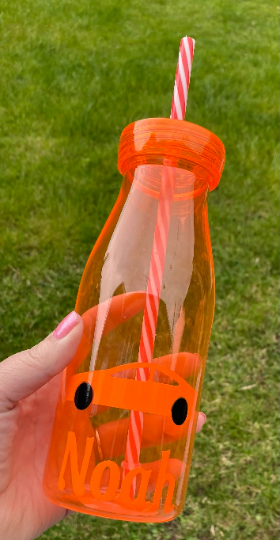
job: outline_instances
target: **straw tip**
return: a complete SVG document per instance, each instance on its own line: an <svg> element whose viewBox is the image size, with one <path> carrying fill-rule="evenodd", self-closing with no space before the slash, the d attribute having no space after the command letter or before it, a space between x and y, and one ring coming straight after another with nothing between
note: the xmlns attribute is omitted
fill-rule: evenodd
<svg viewBox="0 0 280 540"><path fill-rule="evenodd" d="M180 43L180 47L184 45L185 41L186 42L190 45L190 41L191 41L193 50L195 46L195 39L188 36L185 36L181 39Z"/></svg>

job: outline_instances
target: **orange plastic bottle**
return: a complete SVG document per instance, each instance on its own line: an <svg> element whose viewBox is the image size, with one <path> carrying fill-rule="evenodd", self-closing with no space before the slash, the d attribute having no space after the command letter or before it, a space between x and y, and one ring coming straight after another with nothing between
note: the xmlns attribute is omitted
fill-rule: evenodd
<svg viewBox="0 0 280 540"><path fill-rule="evenodd" d="M222 172L225 156L224 146L216 136L202 127L182 121L162 118L142 120L131 124L122 133L119 149L119 169L124 179L116 203L92 251L83 274L75 308L84 319L84 333L76 355L64 374L44 476L44 490L50 500L66 508L103 517L133 521L160 522L173 519L182 511L185 499L206 360L214 311L214 273L207 214L207 194L217 186ZM149 366L149 380L137 380L138 355L160 188L166 159L173 170L175 184L152 362ZM127 471L124 464L131 411L143 411L143 426L140 431L141 449L139 461L133 470Z"/></svg>

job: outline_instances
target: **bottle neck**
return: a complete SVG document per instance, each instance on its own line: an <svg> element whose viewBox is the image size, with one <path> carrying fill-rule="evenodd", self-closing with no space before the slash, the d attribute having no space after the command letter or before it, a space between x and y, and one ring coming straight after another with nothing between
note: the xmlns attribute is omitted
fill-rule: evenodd
<svg viewBox="0 0 280 540"><path fill-rule="evenodd" d="M203 171L198 176L197 171L193 171L168 165L156 164L148 164L144 165L140 165L133 170L129 170L126 174L127 179L142 192L153 198L159 199L163 181L164 181L164 175L167 174L167 167L171 173L173 181L173 202L179 203L188 200L193 199L204 193L206 197L208 190L208 182L205 174L203 176Z"/></svg>

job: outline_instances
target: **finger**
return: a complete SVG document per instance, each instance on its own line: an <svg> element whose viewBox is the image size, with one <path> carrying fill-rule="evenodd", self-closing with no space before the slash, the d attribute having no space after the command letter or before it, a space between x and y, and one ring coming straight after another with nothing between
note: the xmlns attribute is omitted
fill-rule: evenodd
<svg viewBox="0 0 280 540"><path fill-rule="evenodd" d="M11 409L21 400L27 397L44 385L67 366L73 357L76 351L82 335L83 327L83 322L80 316L76 313L72 312L61 322L57 329L44 340L31 349L20 352L3 361L0 365L0 413Z"/></svg>
<svg viewBox="0 0 280 540"><path fill-rule="evenodd" d="M158 479L158 475L162 462L161 460L157 460L153 462L148 462L141 464L141 468L145 470L150 472L149 482L147 488L147 492L152 492L155 490ZM185 464L181 460L174 458L169 458L165 475L167 475L171 473L174 477L176 482L184 473L185 471ZM100 483L100 488L107 489L110 482L110 472L108 468L103 471ZM85 504L92 503L92 496L87 494L81 497L81 501ZM136 475L136 493L140 486L141 479L141 475ZM123 476L123 468L119 467L120 474L120 478L124 477Z"/></svg>
<svg viewBox="0 0 280 540"><path fill-rule="evenodd" d="M172 369L185 380L191 377L197 377L202 364L199 355L186 352L182 353L170 354L159 358L153 359L152 363L162 366L168 369ZM72 376L67 385L66 399L72 399L78 386L84 381L84 377L89 375L90 372L82 372ZM115 374L120 378L125 379L134 379L136 374L136 370L131 368L126 370L122 370ZM173 384L169 377L169 376L159 371L154 374L154 382L158 382L166 384ZM93 404L90 411L91 417L106 411L108 407L105 405ZM191 385L194 384L192 380Z"/></svg>
<svg viewBox="0 0 280 540"><path fill-rule="evenodd" d="M201 360L198 354L195 354L187 352L183 352L181 353L171 354L156 358L152 359L152 365L156 364L167 368L175 372L179 375L185 380L193 376L198 374L201 366ZM131 379L135 378L135 368L131 369L122 370L114 375L125 379ZM169 376L159 371L154 374L154 382L158 382L166 384L171 383Z"/></svg>
<svg viewBox="0 0 280 540"><path fill-rule="evenodd" d="M148 487L148 491L155 491L156 485L158 478L158 474L161 464L161 460L159 460L149 463L145 463L141 464L141 467L146 470L151 470L151 475L149 481ZM182 474L184 474L185 468L185 464L181 460L174 458L168 458L168 464L166 474L171 473L174 477L176 482Z"/></svg>
<svg viewBox="0 0 280 540"><path fill-rule="evenodd" d="M187 437L190 423L187 419L183 425L179 426L175 424L171 418L150 414L144 414L143 432L141 442L141 450L153 446L162 445L174 442ZM102 452L104 459L110 459L125 454L127 439L127 434L129 426L129 418L108 422L98 427L98 431ZM196 432L200 432L207 418L203 413L199 413L196 428Z"/></svg>
<svg viewBox="0 0 280 540"><path fill-rule="evenodd" d="M17 404L43 386L66 367L74 355L83 331L83 323L81 317L73 312L62 321L53 334L31 349L16 354L3 361L0 365L0 492L7 488L12 474L13 452L14 441L18 428L17 424L20 410Z"/></svg>
<svg viewBox="0 0 280 540"><path fill-rule="evenodd" d="M103 331L103 336L111 330L122 323L135 315L144 309L146 300L146 292L136 292L134 293L128 293L116 296L111 299L107 317ZM94 336L97 315L99 306L97 305L85 312L82 316L84 324L84 331L79 346L71 364L71 365L67 371L67 381L72 374L73 374L86 358L92 348Z"/></svg>
<svg viewBox="0 0 280 540"><path fill-rule="evenodd" d="M153 364L158 364L174 371L184 379L188 379L188 378L198 374L202 364L199 355L187 352L181 352L183 353L171 354L151 360ZM157 372L158 377L157 381L163 383L168 384L169 380L168 376L162 373Z"/></svg>
<svg viewBox="0 0 280 540"><path fill-rule="evenodd" d="M206 415L202 412L199 412L198 417L196 428L196 433L200 432L204 424L206 423L207 419Z"/></svg>

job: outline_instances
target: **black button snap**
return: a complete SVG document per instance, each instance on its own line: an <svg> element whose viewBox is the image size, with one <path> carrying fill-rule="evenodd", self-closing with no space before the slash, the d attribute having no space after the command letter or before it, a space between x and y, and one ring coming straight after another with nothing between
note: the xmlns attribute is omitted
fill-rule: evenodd
<svg viewBox="0 0 280 540"><path fill-rule="evenodd" d="M188 411L188 406L187 401L183 398L178 398L174 403L172 407L172 416L173 422L177 425L182 425L186 419Z"/></svg>
<svg viewBox="0 0 280 540"><path fill-rule="evenodd" d="M82 382L78 387L75 393L74 401L76 408L80 410L84 410L91 404L93 397L93 390L90 384L86 382Z"/></svg>

